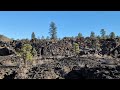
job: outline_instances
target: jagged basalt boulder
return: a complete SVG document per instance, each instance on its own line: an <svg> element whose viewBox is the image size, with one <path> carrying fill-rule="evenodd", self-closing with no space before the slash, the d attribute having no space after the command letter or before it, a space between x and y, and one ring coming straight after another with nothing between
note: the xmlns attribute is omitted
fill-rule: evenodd
<svg viewBox="0 0 120 90"><path fill-rule="evenodd" d="M10 50L7 48L0 48L0 56L5 56L13 54L15 54L15 52L11 50Z"/></svg>

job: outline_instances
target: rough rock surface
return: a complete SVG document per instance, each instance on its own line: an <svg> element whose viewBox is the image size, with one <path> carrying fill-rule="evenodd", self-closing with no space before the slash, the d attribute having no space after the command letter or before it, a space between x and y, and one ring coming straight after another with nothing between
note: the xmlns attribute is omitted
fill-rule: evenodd
<svg viewBox="0 0 120 90"><path fill-rule="evenodd" d="M95 60L91 58L87 58L83 57L85 58L80 57L77 59L74 57L70 58L66 58L58 60L52 62L46 63L32 67L28 72L28 77L26 78L31 79L116 79L120 78L120 66L113 62L113 60L104 60L106 59L102 60L103 59L99 60ZM116 62L118 63L117 60Z"/></svg>
<svg viewBox="0 0 120 90"><path fill-rule="evenodd" d="M111 59L106 57L104 58L98 58L94 56L89 56L85 57L85 56L83 57L68 57L61 59L51 60L53 59L45 60L37 60L40 61L35 64L37 65L30 65L26 68L19 66L19 68L15 67L17 68L0 68L0 73L1 79L120 79L120 62L118 58L117 60L112 58Z"/></svg>

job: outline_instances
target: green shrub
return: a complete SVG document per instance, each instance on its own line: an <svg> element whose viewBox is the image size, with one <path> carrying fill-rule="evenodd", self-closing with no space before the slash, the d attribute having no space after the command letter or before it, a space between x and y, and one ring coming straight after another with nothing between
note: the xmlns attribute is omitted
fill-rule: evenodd
<svg viewBox="0 0 120 90"><path fill-rule="evenodd" d="M74 51L77 55L80 51L79 44L75 43L74 44Z"/></svg>

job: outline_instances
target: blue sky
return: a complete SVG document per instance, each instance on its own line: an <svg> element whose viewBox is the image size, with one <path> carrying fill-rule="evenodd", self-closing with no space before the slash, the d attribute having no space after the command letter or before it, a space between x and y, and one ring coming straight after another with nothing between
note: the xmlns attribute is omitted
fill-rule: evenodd
<svg viewBox="0 0 120 90"><path fill-rule="evenodd" d="M0 11L0 34L4 34L6 36L10 38L18 39L25 38L31 38L31 33L35 31L36 37L40 37L40 39L43 35L44 37L49 36L49 25L51 21L55 22L57 27L57 36L61 38L61 37L68 36L77 36L77 35L80 31L83 35L84 36L89 36L91 31L94 31L96 35L100 35L100 30L104 28L108 34L113 31L118 35L120 36L120 11Z"/></svg>

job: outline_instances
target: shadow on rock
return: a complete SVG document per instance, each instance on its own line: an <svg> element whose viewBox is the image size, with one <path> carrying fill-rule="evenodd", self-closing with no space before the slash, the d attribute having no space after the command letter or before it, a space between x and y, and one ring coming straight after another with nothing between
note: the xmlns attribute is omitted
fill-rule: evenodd
<svg viewBox="0 0 120 90"><path fill-rule="evenodd" d="M3 79L14 79L17 73L14 71L13 70L12 74L8 75L5 74Z"/></svg>
<svg viewBox="0 0 120 90"><path fill-rule="evenodd" d="M74 69L64 76L65 79L120 79L120 70L118 66L114 68L106 67L100 67L88 68L84 67L86 68L76 69L77 68Z"/></svg>
<svg viewBox="0 0 120 90"><path fill-rule="evenodd" d="M74 69L64 76L65 79L87 79L88 77L88 73L87 75L88 71L87 68L80 68L82 69L77 70L79 69ZM90 74L90 73L89 72L89 74ZM91 74L91 76L92 76L92 75Z"/></svg>

